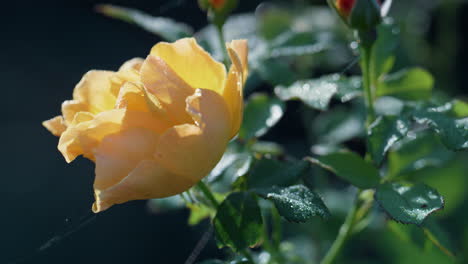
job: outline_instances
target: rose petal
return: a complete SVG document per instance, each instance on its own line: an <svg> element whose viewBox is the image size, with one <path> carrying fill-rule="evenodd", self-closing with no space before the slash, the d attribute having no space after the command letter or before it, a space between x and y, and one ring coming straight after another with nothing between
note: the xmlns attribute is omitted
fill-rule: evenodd
<svg viewBox="0 0 468 264"><path fill-rule="evenodd" d="M65 122L62 116L57 116L53 118L45 121L42 123L44 127L46 127L52 134L56 136L60 136L66 129L67 127L65 124Z"/></svg>
<svg viewBox="0 0 468 264"><path fill-rule="evenodd" d="M130 174L115 185L107 189L95 191L96 202L93 205L92 210L96 213L103 211L115 204L123 203L132 200L137 200L155 198L161 198L171 196L182 192L188 189L197 182L183 176L177 175L161 167L153 160L142 160L139 164Z"/></svg>
<svg viewBox="0 0 468 264"><path fill-rule="evenodd" d="M112 109L114 107L116 98L111 89L111 82L110 78L116 73L108 71L99 71L93 70L88 72L87 72L76 86L73 93L73 99L88 105L88 111L95 114L104 111Z"/></svg>
<svg viewBox="0 0 468 264"><path fill-rule="evenodd" d="M191 117L185 112L185 99L193 93L194 89L182 80L161 58L150 55L145 61L141 69L141 80L145 87L148 93L154 95L162 106L166 113L168 119L172 120L173 124L191 123L192 121Z"/></svg>
<svg viewBox="0 0 468 264"><path fill-rule="evenodd" d="M237 40L226 44L228 52L232 62L226 83L226 87L224 88L223 95L228 106L231 123L231 131L230 138L234 137L238 132L241 125L243 114L243 87L247 74L247 63L248 49L246 40Z"/></svg>
<svg viewBox="0 0 468 264"><path fill-rule="evenodd" d="M62 103L62 114L64 118L66 123L69 124L73 121L77 112L89 111L88 110L88 105L77 100L67 100Z"/></svg>
<svg viewBox="0 0 468 264"><path fill-rule="evenodd" d="M176 126L170 129L161 136L154 155L156 162L166 169L176 174L187 176L195 182L206 176L219 160L223 154L229 140L230 128L229 112L223 98L214 91L203 89L197 89L196 93L187 99L187 112L191 115L194 120L196 125L185 124Z"/></svg>
<svg viewBox="0 0 468 264"><path fill-rule="evenodd" d="M82 155L94 161L94 150L99 144L105 136L117 133L128 128L138 127L148 129L160 134L167 130L171 125L154 117L151 113L127 110L125 109L116 109L97 114L92 120L79 123L74 126L70 126L61 136L58 147L68 163L72 161L78 156Z"/></svg>
<svg viewBox="0 0 468 264"><path fill-rule="evenodd" d="M186 82L192 87L208 89L215 91L221 94L224 87L226 76L226 70L224 65L216 61L205 51L198 44L194 38L184 38L172 43L160 42L153 47L150 54L159 57L163 60Z"/></svg>
<svg viewBox="0 0 468 264"><path fill-rule="evenodd" d="M94 153L96 160L96 176L94 184L95 190L100 191L108 188L116 184L129 174L138 164L142 160L151 159L154 152L159 135L153 131L142 128L130 128L116 134L110 135L105 137L96 149Z"/></svg>

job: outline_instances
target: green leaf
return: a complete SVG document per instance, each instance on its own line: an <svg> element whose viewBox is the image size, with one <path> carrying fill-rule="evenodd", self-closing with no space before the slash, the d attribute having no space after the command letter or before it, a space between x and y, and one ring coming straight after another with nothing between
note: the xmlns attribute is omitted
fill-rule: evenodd
<svg viewBox="0 0 468 264"><path fill-rule="evenodd" d="M434 80L431 74L425 70L421 68L411 68L409 69L404 69L395 73L390 74L385 76L378 86L377 91L377 96L392 96L403 99L413 100L417 100L426 99L430 98L434 82Z"/></svg>
<svg viewBox="0 0 468 264"><path fill-rule="evenodd" d="M458 118L468 117L468 103L455 99L442 105L439 105L435 107L430 108L429 111L432 112L444 113L450 116Z"/></svg>
<svg viewBox="0 0 468 264"><path fill-rule="evenodd" d="M256 63L252 63L252 68L257 71L262 79L268 82L273 85L289 85L293 83L298 77L296 73L292 70L288 62L283 60L279 60L266 58L261 60Z"/></svg>
<svg viewBox="0 0 468 264"><path fill-rule="evenodd" d="M427 219L423 224L423 229L425 234L430 241L435 245L445 254L455 259L455 252L453 244L448 234L442 227L438 222L432 219Z"/></svg>
<svg viewBox="0 0 468 264"><path fill-rule="evenodd" d="M179 194L175 196L168 197L166 198L152 199L148 200L147 206L150 212L155 213L163 213L169 211L178 210L184 208L185 204L184 200L183 200Z"/></svg>
<svg viewBox="0 0 468 264"><path fill-rule="evenodd" d="M380 179L378 170L369 162L366 161L356 154L352 152L337 152L313 158L308 158L309 161L330 171L339 177L362 189L373 188L379 184Z"/></svg>
<svg viewBox="0 0 468 264"><path fill-rule="evenodd" d="M217 238L222 245L230 247L237 251L256 244L260 241L263 227L261 212L254 194L242 192L237 192L229 195L220 205L213 221Z"/></svg>
<svg viewBox="0 0 468 264"><path fill-rule="evenodd" d="M325 112L321 113L313 119L311 128L313 133L310 137L315 139L319 144L326 145L338 145L354 138L364 136L365 134L365 112L361 111L360 107L356 107L350 108L339 104L338 106Z"/></svg>
<svg viewBox="0 0 468 264"><path fill-rule="evenodd" d="M98 5L96 8L97 11L107 16L125 21L129 23L135 24L141 27L145 30L161 37L167 41L175 41L181 38L188 37L193 34L193 29L189 25L175 21L169 18L161 17L153 17L141 11L134 9L112 5L106 4L104 5Z"/></svg>
<svg viewBox="0 0 468 264"><path fill-rule="evenodd" d="M456 99L451 102L452 106L452 113L457 117L468 117L468 103L458 100L457 101Z"/></svg>
<svg viewBox="0 0 468 264"><path fill-rule="evenodd" d="M252 189L255 188L264 188L269 187L274 185L279 186L286 186L293 183L299 179L305 172L309 167L308 162L303 160L295 161L279 161L274 159L264 158L257 161L251 170L247 177L247 187Z"/></svg>
<svg viewBox="0 0 468 264"><path fill-rule="evenodd" d="M286 101L288 100L299 99L307 105L318 110L326 110L333 96L338 95L343 102L347 101L361 94L361 81L359 77L346 78L337 74L329 75L316 79L297 81L288 87L282 86L276 86L275 91L276 95L281 99Z"/></svg>
<svg viewBox="0 0 468 264"><path fill-rule="evenodd" d="M393 19L385 18L383 22L377 28L378 32L377 34L378 38L372 49L371 72L375 79L377 79L383 75L388 73L393 67L395 59L395 51L398 45L399 39L399 30L398 26L394 24Z"/></svg>
<svg viewBox="0 0 468 264"><path fill-rule="evenodd" d="M328 218L330 214L327 208L319 195L315 193L303 185L296 185L284 188L274 187L263 189L257 189L256 192L263 198L273 201L280 214L289 221L294 222L305 222L314 216L319 216L323 218Z"/></svg>
<svg viewBox="0 0 468 264"><path fill-rule="evenodd" d="M225 188L231 185L238 178L246 174L249 170L253 161L253 157L249 150L240 144L234 141L232 141L229 145L223 156L216 166L212 170L207 178L207 182L221 183ZM228 190L221 190L224 191L230 191Z"/></svg>
<svg viewBox="0 0 468 264"><path fill-rule="evenodd" d="M389 173L392 179L393 178L427 168L438 167L443 166L454 157L453 152L449 151L441 144L439 139L433 133L418 133L415 138L406 138L398 143L394 149L390 151L388 158L388 163Z"/></svg>
<svg viewBox="0 0 468 264"><path fill-rule="evenodd" d="M194 204L190 203L186 205L190 210L190 215L188 221L189 225L193 226L198 224L203 220L213 215L213 209L210 208L206 206L199 204Z"/></svg>
<svg viewBox="0 0 468 264"><path fill-rule="evenodd" d="M284 151L283 147L279 144L274 142L264 141L258 141L256 142L250 146L251 151L262 155L272 155L276 156L281 155L285 152Z"/></svg>
<svg viewBox="0 0 468 264"><path fill-rule="evenodd" d="M216 260L216 259L214 260L206 260L201 262L197 262L197 264L226 264L226 262L220 260Z"/></svg>
<svg viewBox="0 0 468 264"><path fill-rule="evenodd" d="M468 148L468 117L464 118L456 119L444 114L444 113L437 112L432 109L425 110L418 110L413 113L413 118L417 123L429 126L431 128L440 136L441 140L446 147L452 150L462 150Z"/></svg>
<svg viewBox="0 0 468 264"><path fill-rule="evenodd" d="M377 164L381 163L386 153L392 146L395 143L404 137L407 133L409 129L409 125L407 119L401 117L391 116L380 116L368 127L368 143L369 149L373 159Z"/></svg>
<svg viewBox="0 0 468 264"><path fill-rule="evenodd" d="M406 224L417 224L419 227L430 214L444 207L444 200L435 189L420 183L413 185L398 183L386 183L377 187L375 198L384 211L394 220Z"/></svg>
<svg viewBox="0 0 468 264"><path fill-rule="evenodd" d="M239 137L244 140L248 140L255 137L260 137L267 133L269 129L275 125L279 121L283 115L285 110L285 106L283 102L282 102L276 98L272 98L265 94L255 94L251 96L246 104L244 111L244 119L241 127L239 133Z"/></svg>
<svg viewBox="0 0 468 264"><path fill-rule="evenodd" d="M268 58L273 58L292 57L316 54L322 52L328 48L324 45L320 43L315 43L317 44L313 44L294 46L284 46L273 48L269 51Z"/></svg>

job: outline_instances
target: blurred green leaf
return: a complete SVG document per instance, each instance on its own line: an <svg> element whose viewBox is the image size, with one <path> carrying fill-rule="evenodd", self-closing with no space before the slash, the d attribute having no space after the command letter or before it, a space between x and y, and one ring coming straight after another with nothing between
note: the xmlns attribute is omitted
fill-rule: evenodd
<svg viewBox="0 0 468 264"><path fill-rule="evenodd" d="M409 125L407 119L401 117L391 116L380 116L368 127L368 144L370 153L375 163L380 164L382 161L386 153L391 147L395 143L406 135L409 129Z"/></svg>
<svg viewBox="0 0 468 264"><path fill-rule="evenodd" d="M272 155L276 156L281 155L285 152L284 151L283 147L279 144L274 142L264 141L258 141L256 142L250 146L251 151L262 155Z"/></svg>
<svg viewBox="0 0 468 264"><path fill-rule="evenodd" d="M326 110L333 96L338 95L342 101L347 101L361 94L361 81L359 77L346 78L337 74L329 75L316 79L297 81L288 87L278 86L274 89L276 94L280 99L287 101L288 100L299 99L307 105L318 110Z"/></svg>
<svg viewBox="0 0 468 264"><path fill-rule="evenodd" d="M303 185L295 185L283 188L273 187L262 189L256 189L256 192L263 198L273 201L280 214L289 221L294 222L305 222L314 216L319 216L323 218L328 218L330 214L327 208L318 194L315 193L305 186Z"/></svg>
<svg viewBox="0 0 468 264"><path fill-rule="evenodd" d="M298 78L297 74L293 71L288 63L284 61L273 59L269 59L267 58L260 61L255 65L254 63L254 69L258 72L262 79L268 82L273 85L290 85Z"/></svg>
<svg viewBox="0 0 468 264"><path fill-rule="evenodd" d="M425 234L431 242L432 242L445 254L455 259L455 252L453 244L448 234L442 227L439 223L432 219L427 219L423 224L423 229Z"/></svg>
<svg viewBox="0 0 468 264"><path fill-rule="evenodd" d="M452 113L457 117L468 117L468 103L458 100L457 101L456 99L451 102L452 106Z"/></svg>
<svg viewBox="0 0 468 264"><path fill-rule="evenodd" d="M312 158L307 158L310 162L330 171L339 177L362 189L373 188L379 184L380 179L378 170L370 163L361 158L360 156L352 152L338 152L334 153Z"/></svg>
<svg viewBox="0 0 468 264"><path fill-rule="evenodd" d="M410 243L411 243L421 249L425 247L426 237L423 230L417 226L413 225L404 224L394 221L387 221L386 225L394 234L398 236L398 238L405 242Z"/></svg>
<svg viewBox="0 0 468 264"><path fill-rule="evenodd" d="M240 177L246 174L249 170L253 161L253 156L251 152L244 146L240 144L235 141L230 142L226 151L221 159L206 179L206 181L212 183L214 188L222 192L226 192L230 191L231 184L237 180Z"/></svg>
<svg viewBox="0 0 468 264"><path fill-rule="evenodd" d="M244 111L244 119L241 127L239 133L239 138L244 140L248 140L255 137L260 137L267 133L269 129L275 125L279 121L283 115L285 110L285 106L283 102L282 102L276 98L270 97L265 94L253 94L249 99L246 104Z"/></svg>
<svg viewBox="0 0 468 264"><path fill-rule="evenodd" d="M247 177L247 187L252 189L257 188L263 188L270 187L274 185L279 186L286 186L293 183L299 179L306 171L309 167L308 162L302 160L296 161L281 161L273 159L266 158L262 158L255 163Z"/></svg>
<svg viewBox="0 0 468 264"><path fill-rule="evenodd" d="M197 264L226 264L226 262L220 260L216 260L216 259L214 260L206 260L201 262L197 262Z"/></svg>
<svg viewBox="0 0 468 264"><path fill-rule="evenodd" d="M254 194L242 192L237 192L229 195L220 205L213 221L217 238L222 245L230 247L237 251L245 249L247 247L255 245L260 241L263 227L261 212Z"/></svg>
<svg viewBox="0 0 468 264"><path fill-rule="evenodd" d="M311 55L316 54L323 51L327 48L326 46L320 43L316 43L318 44L313 44L294 46L283 46L275 48L270 49L269 53L266 57L271 58L292 57L297 56Z"/></svg>
<svg viewBox="0 0 468 264"><path fill-rule="evenodd" d="M399 183L385 183L378 186L374 197L384 211L394 220L406 224L417 224L419 227L430 214L444 207L444 199L436 190L424 184L419 183L414 185Z"/></svg>
<svg viewBox="0 0 468 264"><path fill-rule="evenodd" d="M310 136L320 144L325 145L338 145L354 138L364 136L365 134L365 112L361 110L360 105L355 105L351 108L341 105L339 105L328 111L323 112L313 119L312 123L313 135Z"/></svg>
<svg viewBox="0 0 468 264"><path fill-rule="evenodd" d="M187 204L187 206L190 210L190 215L188 221L189 225L193 226L198 224L203 220L213 215L214 211L210 208L206 206L199 204L195 204L189 203L191 204Z"/></svg>
<svg viewBox="0 0 468 264"><path fill-rule="evenodd" d="M262 7L257 11L259 20L259 32L264 39L270 40L274 38L283 32L290 30L290 25L294 18L293 14L286 9L277 7L273 5L266 4L259 7Z"/></svg>
<svg viewBox="0 0 468 264"><path fill-rule="evenodd" d="M97 11L107 16L125 21L129 23L135 24L141 27L145 30L161 37L167 41L175 41L181 38L192 36L194 30L189 25L175 21L169 18L161 17L153 17L141 11L134 9L112 5L107 4L95 6Z"/></svg>
<svg viewBox="0 0 468 264"><path fill-rule="evenodd" d="M370 68L372 72L370 73L374 76L373 79L377 79L381 76L388 73L392 69L394 64L395 58L394 54L399 42L399 28L394 23L391 18L385 18L383 22L377 28L377 34L378 38L372 49L371 62Z"/></svg>
<svg viewBox="0 0 468 264"><path fill-rule="evenodd" d="M440 142L438 138L431 133L423 133L419 132L415 138L407 138L399 143L397 145L394 149L389 152L388 163L389 173L392 178L430 167L441 167L453 158L454 154L446 149Z"/></svg>
<svg viewBox="0 0 468 264"><path fill-rule="evenodd" d="M418 110L413 113L413 117L417 123L429 126L431 128L440 136L441 140L448 149L455 150L462 150L468 148L468 117L464 118L456 119L442 113L434 111L434 109L425 109L423 110Z"/></svg>
<svg viewBox="0 0 468 264"><path fill-rule="evenodd" d="M184 200L183 200L179 194L175 196L168 197L166 198L152 199L148 200L147 206L149 210L153 213L163 213L169 211L176 210L184 208L185 204Z"/></svg>
<svg viewBox="0 0 468 264"><path fill-rule="evenodd" d="M377 90L377 96L392 96L403 99L414 100L426 99L430 98L434 82L434 80L431 74L425 70L421 68L408 68L385 76L379 84Z"/></svg>
<svg viewBox="0 0 468 264"><path fill-rule="evenodd" d="M374 102L375 111L377 115L381 115L398 116L402 113L405 108L405 102L399 99L392 97L388 96L384 96L379 98Z"/></svg>

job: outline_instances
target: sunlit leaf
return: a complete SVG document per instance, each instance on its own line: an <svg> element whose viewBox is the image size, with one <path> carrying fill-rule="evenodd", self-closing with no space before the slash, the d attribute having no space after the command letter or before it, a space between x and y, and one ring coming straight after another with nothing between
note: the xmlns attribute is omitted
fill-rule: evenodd
<svg viewBox="0 0 468 264"><path fill-rule="evenodd" d="M352 152L337 152L313 158L307 158L310 162L330 171L343 179L360 188L367 189L377 186L380 180L379 173L377 169L370 163L361 158L360 156Z"/></svg>
<svg viewBox="0 0 468 264"><path fill-rule="evenodd" d="M303 185L296 185L284 188L274 187L256 190L259 195L266 199L273 201L279 213L289 221L296 222L305 222L314 216L319 216L323 218L328 218L330 215L328 209L323 202L320 196Z"/></svg>
<svg viewBox="0 0 468 264"><path fill-rule="evenodd" d="M254 195L250 193L238 192L229 195L220 205L213 221L217 238L222 245L230 247L237 251L256 244L259 242L262 232L262 218L260 208Z"/></svg>
<svg viewBox="0 0 468 264"><path fill-rule="evenodd" d="M440 137L445 146L452 150L462 150L468 148L468 117L464 118L457 119L431 109L421 110L414 112L413 117L417 123L421 124L426 125L432 128Z"/></svg>
<svg viewBox="0 0 468 264"><path fill-rule="evenodd" d="M189 225L193 226L198 224L203 220L208 218L213 215L214 211L210 208L206 206L199 204L194 204L190 203L186 205L190 210L190 215L188 221Z"/></svg>
<svg viewBox="0 0 468 264"><path fill-rule="evenodd" d="M251 151L252 151L259 154L266 155L275 155L275 156L283 154L284 150L282 146L279 144L274 142L266 141L258 141L256 142L250 146Z"/></svg>
<svg viewBox="0 0 468 264"><path fill-rule="evenodd" d="M384 211L394 220L403 223L421 225L430 214L444 207L444 200L435 189L420 183L413 185L398 183L386 183L378 186L375 195L376 200Z"/></svg>
<svg viewBox="0 0 468 264"><path fill-rule="evenodd" d="M242 125L239 132L239 136L241 139L248 140L255 137L260 137L267 133L269 129L275 125L279 121L283 115L285 110L285 106L284 103L277 99L269 96L265 94L253 94L249 99L245 107L244 113L244 117Z"/></svg>
<svg viewBox="0 0 468 264"><path fill-rule="evenodd" d="M373 159L377 164L381 163L386 153L392 146L395 143L406 135L409 129L408 120L404 118L393 116L380 116L369 126L368 131L368 144L370 153Z"/></svg>
<svg viewBox="0 0 468 264"><path fill-rule="evenodd" d="M189 25L179 22L177 22L169 18L161 17L153 17L141 11L134 9L112 5L106 5L98 5L96 8L97 11L107 16L125 21L129 23L135 24L147 31L157 35L168 41L175 41L181 38L191 36L193 33L193 29Z"/></svg>
<svg viewBox="0 0 468 264"><path fill-rule="evenodd" d="M425 70L420 68L411 68L409 69L404 69L395 73L390 74L385 76L382 81L378 86L377 92L377 96L392 96L404 99L415 100L426 99L430 97L433 88L434 80L431 74Z"/></svg>
<svg viewBox="0 0 468 264"><path fill-rule="evenodd" d="M297 81L288 87L282 86L276 86L275 91L276 95L281 99L286 101L296 99L300 100L310 107L320 110L326 110L333 96L338 95L342 101L347 101L361 94L361 81L359 77L346 78L337 74L329 75L316 79Z"/></svg>

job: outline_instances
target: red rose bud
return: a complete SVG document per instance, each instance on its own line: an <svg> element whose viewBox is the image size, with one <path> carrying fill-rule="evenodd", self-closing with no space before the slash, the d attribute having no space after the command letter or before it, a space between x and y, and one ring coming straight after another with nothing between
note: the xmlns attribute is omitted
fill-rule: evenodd
<svg viewBox="0 0 468 264"><path fill-rule="evenodd" d="M337 10L340 14L340 15L346 19L348 18L351 12L356 0L336 0L335 5Z"/></svg>
<svg viewBox="0 0 468 264"><path fill-rule="evenodd" d="M222 8L223 8L227 1L225 0L209 0L209 2L213 8L218 9L218 10Z"/></svg>

